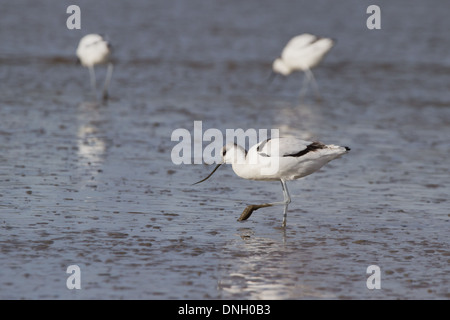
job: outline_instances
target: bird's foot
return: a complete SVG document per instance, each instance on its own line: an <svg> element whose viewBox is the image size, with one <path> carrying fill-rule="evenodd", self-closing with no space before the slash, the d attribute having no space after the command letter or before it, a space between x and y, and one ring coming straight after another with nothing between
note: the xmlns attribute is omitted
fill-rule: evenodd
<svg viewBox="0 0 450 320"><path fill-rule="evenodd" d="M271 204L264 204L260 205L248 205L243 211L241 215L238 220L239 221L247 220L252 214L255 211L261 208L271 206Z"/></svg>

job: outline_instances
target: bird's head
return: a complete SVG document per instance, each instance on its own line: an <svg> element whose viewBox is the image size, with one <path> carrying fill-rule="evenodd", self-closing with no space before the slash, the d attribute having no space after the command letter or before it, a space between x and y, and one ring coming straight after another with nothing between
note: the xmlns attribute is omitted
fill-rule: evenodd
<svg viewBox="0 0 450 320"><path fill-rule="evenodd" d="M222 158L222 162L219 163L207 177L193 184L198 184L210 178L221 165L226 164L238 164L242 162L243 163L245 162L246 150L242 147L238 145L235 143L229 143L227 144L221 148L220 154Z"/></svg>
<svg viewBox="0 0 450 320"><path fill-rule="evenodd" d="M281 58L276 58L273 63L272 68L274 72L279 73L285 76L289 75L291 72L290 68L287 66Z"/></svg>
<svg viewBox="0 0 450 320"><path fill-rule="evenodd" d="M239 161L245 158L246 153L245 149L235 143L228 143L221 149L222 163L230 164L234 164L239 163Z"/></svg>

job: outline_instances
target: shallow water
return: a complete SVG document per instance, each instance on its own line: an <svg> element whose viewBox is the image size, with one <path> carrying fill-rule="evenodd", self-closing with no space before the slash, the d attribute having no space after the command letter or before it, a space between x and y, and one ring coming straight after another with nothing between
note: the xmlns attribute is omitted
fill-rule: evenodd
<svg viewBox="0 0 450 320"><path fill-rule="evenodd" d="M421 1L380 2L383 29L371 32L365 27L367 2L354 0L339 4L329 1L237 1L217 2L199 1L133 1L133 5L117 1L78 1L82 11L82 31L68 30L65 25L67 1L43 1L39 6L25 0L3 4L0 16L0 187L0 299L449 299L449 170L447 158L450 151L450 72L448 4L430 6ZM178 127L193 131L194 121L203 121L203 129L280 129L280 133L352 147L351 152L302 180L288 183L291 197L286 230L281 229L282 207L261 208L246 222L236 221L246 204L281 200L280 183L247 181L236 177L229 166L220 169L209 181L197 186L190 186L211 171L210 165L173 165L171 133ZM302 77L301 73L267 83L271 62L291 36L305 31L330 36L339 41L315 73L323 98L316 102L311 90L301 103L298 98ZM92 103L88 71L75 64L74 51L80 36L90 32L105 32L114 43L115 71L111 85L111 98L106 106ZM75 264L81 268L81 290L67 290L67 266ZM381 270L381 290L369 290L366 285L368 265L378 265ZM97 77L102 80L105 68L98 68Z"/></svg>

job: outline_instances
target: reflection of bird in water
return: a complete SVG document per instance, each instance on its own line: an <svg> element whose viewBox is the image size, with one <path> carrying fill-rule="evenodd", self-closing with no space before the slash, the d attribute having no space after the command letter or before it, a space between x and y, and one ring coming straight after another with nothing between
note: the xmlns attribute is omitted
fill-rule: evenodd
<svg viewBox="0 0 450 320"><path fill-rule="evenodd" d="M295 71L301 71L305 72L304 83L301 90L300 96L302 96L307 85L312 82L315 88L317 96L319 96L319 92L318 87L311 69L317 66L334 45L334 40L329 38L322 38L311 34L305 33L291 39L284 48L280 57L275 60L272 67L274 73L278 73L287 76Z"/></svg>
<svg viewBox="0 0 450 320"><path fill-rule="evenodd" d="M79 108L77 138L78 168L80 169L80 173L79 177L86 183L95 179L101 171L107 149L107 143L102 133L101 127L99 125L102 121L102 115L96 108L97 104L86 102L80 105Z"/></svg>
<svg viewBox="0 0 450 320"><path fill-rule="evenodd" d="M76 51L77 56L82 66L87 67L89 70L91 80L91 84L95 97L96 95L96 78L94 68L95 65L104 64L108 63L107 73L103 89L103 99L106 100L108 99L108 89L110 81L112 76L113 68L113 64L109 61L109 57L111 52L111 47L109 43L101 36L97 34L88 34L81 39L79 43L78 47Z"/></svg>
<svg viewBox="0 0 450 320"><path fill-rule="evenodd" d="M106 143L102 138L98 136L97 128L89 124L79 126L77 134L78 138L78 151L79 155L85 162L85 164L92 165L97 165L102 163L104 154L106 150Z"/></svg>
<svg viewBox="0 0 450 320"><path fill-rule="evenodd" d="M284 213L282 226L286 227L286 219L288 206L291 200L286 184L286 181L299 179L313 173L332 160L335 159L348 152L351 148L332 145L326 145L319 142L312 142L301 140L297 138L277 138L265 140L255 145L247 152L244 148L233 143L228 144L221 149L222 160L211 173L204 179L196 183L197 184L206 180L224 163L232 164L233 171L240 177L245 179L267 181L281 181L284 198L283 202L266 203L259 205L251 205L247 206L241 215L239 221L248 219L252 212L260 208L276 205L284 205Z"/></svg>
<svg viewBox="0 0 450 320"><path fill-rule="evenodd" d="M299 254L297 248L303 244L292 238L293 242L286 246L286 233L283 231L283 241L272 236L268 237L255 236L255 230L248 228L238 228L238 233L244 241L236 243L234 239L225 245L226 252L232 252L228 262L226 256L220 256L223 260L219 270L218 289L225 293L225 297L230 296L234 299L266 300L281 299L318 298L335 298L334 294L326 293L298 280L299 269L308 268L308 264L301 264L302 258L311 257L306 249Z"/></svg>

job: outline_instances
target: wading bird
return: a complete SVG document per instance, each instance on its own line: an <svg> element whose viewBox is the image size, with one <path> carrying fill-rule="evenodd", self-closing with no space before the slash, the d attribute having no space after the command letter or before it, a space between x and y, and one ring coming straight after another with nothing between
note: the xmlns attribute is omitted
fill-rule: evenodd
<svg viewBox="0 0 450 320"><path fill-rule="evenodd" d="M323 38L310 34L306 33L292 38L283 49L280 57L274 60L272 67L272 71L271 80L276 73L277 73L287 76L296 71L303 71L305 74L303 83L300 94L300 97L302 97L306 88L309 83L313 84L318 97L320 96L318 87L311 69L317 66L334 45L334 40L330 38Z"/></svg>
<svg viewBox="0 0 450 320"><path fill-rule="evenodd" d="M91 86L95 97L96 95L96 79L94 67L100 64L108 64L107 71L103 89L103 99L108 100L108 89L113 70L113 64L108 60L111 52L111 46L100 34L88 34L81 39L77 48L76 53L77 56L81 65L88 68L90 74Z"/></svg>
<svg viewBox="0 0 450 320"><path fill-rule="evenodd" d="M242 147L234 143L230 143L224 146L221 150L222 160L206 178L195 183L196 184L200 183L206 180L223 164L232 164L233 171L241 178L252 180L269 181L280 181L282 186L284 201L280 202L266 203L258 205L248 205L242 213L238 221L247 220L255 210L265 207L277 205L284 205L284 210L282 227L286 226L287 209L291 200L286 183L286 181L299 179L313 173L332 160L337 158L348 152L351 148L332 145L326 145L320 142L311 142L302 140L295 138L275 138L263 141L253 146L248 152Z"/></svg>

